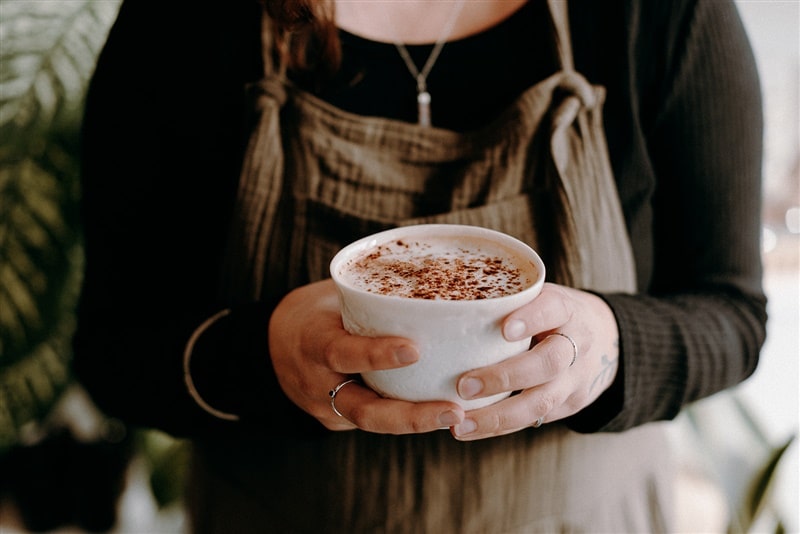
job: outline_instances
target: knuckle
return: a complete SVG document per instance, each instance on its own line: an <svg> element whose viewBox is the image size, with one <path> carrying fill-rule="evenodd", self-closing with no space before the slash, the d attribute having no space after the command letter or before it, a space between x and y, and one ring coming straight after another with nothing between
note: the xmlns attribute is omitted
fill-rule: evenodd
<svg viewBox="0 0 800 534"><path fill-rule="evenodd" d="M550 299L553 309L549 310L551 314L555 311L561 312L567 315L571 315L571 305L572 298L567 289L561 285L551 284L549 288L551 290Z"/></svg>
<svg viewBox="0 0 800 534"><path fill-rule="evenodd" d="M495 384L496 392L506 392L515 389L516 374L509 366L500 366L494 378Z"/></svg>
<svg viewBox="0 0 800 534"><path fill-rule="evenodd" d="M427 432L428 428L424 421L414 419L409 424L409 428L412 433L420 433Z"/></svg>
<svg viewBox="0 0 800 534"><path fill-rule="evenodd" d="M338 351L336 347L333 343L328 343L323 349L322 353L322 357L325 364L329 369L335 370L339 370L339 356Z"/></svg>
<svg viewBox="0 0 800 534"><path fill-rule="evenodd" d="M491 414L480 426L483 432L489 434L498 432L506 426L508 421L508 417L505 411L496 411Z"/></svg>
<svg viewBox="0 0 800 534"><path fill-rule="evenodd" d="M570 292L571 290L561 286L556 286L556 306L555 315L559 317L562 324L571 321L576 313L574 297Z"/></svg>
<svg viewBox="0 0 800 534"><path fill-rule="evenodd" d="M546 378L551 378L557 375L561 370L561 360L559 352L556 347L549 345L540 360L541 370L543 374Z"/></svg>
<svg viewBox="0 0 800 534"><path fill-rule="evenodd" d="M550 314L545 306L538 306L536 307L532 307L530 311L530 316L529 323L536 325L547 324Z"/></svg>
<svg viewBox="0 0 800 534"><path fill-rule="evenodd" d="M361 405L353 408L349 410L346 416L353 424L359 428L365 429L369 428L368 424L369 418L368 410L365 406Z"/></svg>
<svg viewBox="0 0 800 534"><path fill-rule="evenodd" d="M535 399L533 403L533 410L534 414L541 415L545 415L551 412L555 406L555 399L551 395L547 394L539 394Z"/></svg>
<svg viewBox="0 0 800 534"><path fill-rule="evenodd" d="M514 412L509 409L495 411L480 424L481 431L486 434L493 434L504 433L505 430L515 427L515 421Z"/></svg>
<svg viewBox="0 0 800 534"><path fill-rule="evenodd" d="M380 369L382 366L382 359L383 352L378 348L367 351L366 357L367 359L366 363L370 369Z"/></svg>
<svg viewBox="0 0 800 534"><path fill-rule="evenodd" d="M492 433L499 435L516 431L528 425L526 422L529 418L528 414L522 405L506 410L499 414L496 419L495 425L491 430Z"/></svg>

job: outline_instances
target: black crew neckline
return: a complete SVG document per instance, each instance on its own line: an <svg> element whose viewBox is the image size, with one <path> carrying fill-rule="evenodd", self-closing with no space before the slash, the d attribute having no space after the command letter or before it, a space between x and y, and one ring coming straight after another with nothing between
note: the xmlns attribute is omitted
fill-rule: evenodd
<svg viewBox="0 0 800 534"><path fill-rule="evenodd" d="M427 86L432 98L431 108L434 126L457 131L473 130L486 124L508 107L526 90L558 69L555 46L546 0L531 0L506 18L483 31L449 41L443 48L427 79ZM337 76L320 90L314 92L318 97L345 111L365 116L375 116L415 123L417 113L416 82L393 43L373 40L340 29L342 64ZM434 43L405 45L418 68L425 63Z"/></svg>

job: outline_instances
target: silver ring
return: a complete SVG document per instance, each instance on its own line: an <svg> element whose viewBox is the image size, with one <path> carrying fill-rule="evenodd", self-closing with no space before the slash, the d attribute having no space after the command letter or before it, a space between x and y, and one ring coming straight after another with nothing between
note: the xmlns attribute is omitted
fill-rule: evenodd
<svg viewBox="0 0 800 534"><path fill-rule="evenodd" d="M573 348L573 356L571 361L568 367L572 367L576 360L578 356L578 348L576 342L568 335L561 332L556 332L547 337L558 335L568 340L571 344Z"/></svg>
<svg viewBox="0 0 800 534"><path fill-rule="evenodd" d="M330 401L331 407L335 414L341 417L346 419L344 415L336 408L335 403L335 398L338 392L345 386L351 383L355 382L359 382L358 379L349 379L337 385L336 387L329 391Z"/></svg>
<svg viewBox="0 0 800 534"><path fill-rule="evenodd" d="M542 426L544 419L544 417L541 417L537 419L537 421L533 424L533 428L538 428Z"/></svg>

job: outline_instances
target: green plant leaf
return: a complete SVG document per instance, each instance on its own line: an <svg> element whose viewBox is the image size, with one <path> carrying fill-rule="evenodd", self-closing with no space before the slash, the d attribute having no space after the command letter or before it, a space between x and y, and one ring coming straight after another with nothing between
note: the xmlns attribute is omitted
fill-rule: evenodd
<svg viewBox="0 0 800 534"><path fill-rule="evenodd" d="M82 269L82 253L78 220L79 179L78 136L85 92L98 55L121 3L117 0L0 0L0 137L3 141L0 150L0 448L18 441L22 428L45 416L69 382L70 341Z"/></svg>
<svg viewBox="0 0 800 534"><path fill-rule="evenodd" d="M749 532L754 524L761 514L769 500L779 462L796 437L792 435L784 444L773 449L767 460L752 479L745 496L744 500L739 507L738 520L738 527L741 532Z"/></svg>
<svg viewBox="0 0 800 534"><path fill-rule="evenodd" d="M173 438L161 432L147 429L140 434L139 450L151 466L149 481L151 491L159 508L163 508L181 500L184 494L185 480L189 467L190 457L190 447L187 441Z"/></svg>
<svg viewBox="0 0 800 534"><path fill-rule="evenodd" d="M44 131L67 115L74 115L80 110L87 83L93 71L96 58L119 7L119 0L1 0L0 39L4 45L0 49L0 138L14 142L36 131Z"/></svg>
<svg viewBox="0 0 800 534"><path fill-rule="evenodd" d="M48 413L51 407L68 385L69 370L68 365L69 343L74 327L73 317L66 317L62 323L53 331L51 336L31 351L25 359L3 369L0 373L0 453L21 441L21 434L26 425L34 424Z"/></svg>
<svg viewBox="0 0 800 534"><path fill-rule="evenodd" d="M692 440L692 451L700 454L703 468L714 476L720 489L725 492L731 514L728 519L727 532L732 534L749 533L755 527L760 527L762 522L775 524L776 532L780 532L783 527L780 511L773 506L771 488L779 462L789 443L776 448L765 433L763 426L744 399L733 390L717 394L713 399L706 399L686 408L681 416L688 430L687 437ZM720 426L724 426L725 431L720 433ZM735 440L730 440L731 435L737 435Z"/></svg>
<svg viewBox="0 0 800 534"><path fill-rule="evenodd" d="M75 215L77 199L73 198L54 174L44 171L34 160L26 159L16 163L0 166L0 255L3 259L0 268L0 369L24 358L31 349L41 343L67 310L72 311L76 294L76 270L81 266L75 257L75 248L78 244L77 220Z"/></svg>

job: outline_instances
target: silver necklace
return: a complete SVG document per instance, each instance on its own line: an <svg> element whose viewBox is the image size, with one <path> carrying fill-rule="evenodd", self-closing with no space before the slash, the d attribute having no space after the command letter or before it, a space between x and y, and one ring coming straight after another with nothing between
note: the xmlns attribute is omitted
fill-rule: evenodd
<svg viewBox="0 0 800 534"><path fill-rule="evenodd" d="M422 126L431 126L431 96L427 89L427 78L452 31L466 0L460 0L454 7L449 19L443 29L422 69L418 69L404 44L395 39L394 44L412 76L416 79L417 87L418 124Z"/></svg>

